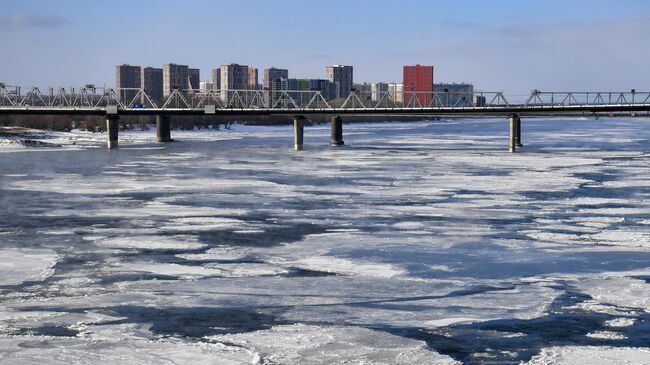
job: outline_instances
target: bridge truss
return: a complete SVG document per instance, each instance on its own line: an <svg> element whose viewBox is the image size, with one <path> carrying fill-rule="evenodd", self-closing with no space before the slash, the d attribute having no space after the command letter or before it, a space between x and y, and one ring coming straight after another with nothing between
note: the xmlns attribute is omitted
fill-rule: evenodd
<svg viewBox="0 0 650 365"><path fill-rule="evenodd" d="M170 95L157 99L144 89L132 88L113 89L109 88L97 88L91 85L78 88L49 88L44 91L37 87L26 88L0 84L0 114L144 114L332 114L336 113L351 114L472 114L481 114L585 112L650 111L650 92L553 92L532 91L525 101L513 102L502 92L368 92L352 91L346 98L331 100L320 90L282 90L278 91L258 90L173 90Z"/></svg>

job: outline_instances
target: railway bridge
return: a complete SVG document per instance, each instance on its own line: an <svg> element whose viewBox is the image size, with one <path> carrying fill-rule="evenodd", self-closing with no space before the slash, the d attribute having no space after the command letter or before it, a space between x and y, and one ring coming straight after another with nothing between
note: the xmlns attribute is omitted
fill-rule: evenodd
<svg viewBox="0 0 650 365"><path fill-rule="evenodd" d="M0 115L75 115L102 116L106 118L108 137L107 148L117 148L120 116L155 116L157 127L157 142L172 142L171 131L174 117L206 115L219 116L242 116L279 115L294 119L294 150L302 150L305 120L309 115L331 116L331 146L343 145L343 117L348 116L365 116L478 117L482 116L503 117L509 120L509 151L514 152L522 146L521 131L521 118L540 116L600 116L650 114L650 92L638 92L634 89L627 92L544 92L536 90L517 101L501 92L473 92L469 93L431 92L380 92L368 93L352 91L347 98L338 100L327 100L321 91L291 90L274 91L262 90L186 90L176 89L160 100L154 100L145 89L125 89L97 88L90 84L80 88L49 88L44 91L37 87L8 86L0 83Z"/></svg>

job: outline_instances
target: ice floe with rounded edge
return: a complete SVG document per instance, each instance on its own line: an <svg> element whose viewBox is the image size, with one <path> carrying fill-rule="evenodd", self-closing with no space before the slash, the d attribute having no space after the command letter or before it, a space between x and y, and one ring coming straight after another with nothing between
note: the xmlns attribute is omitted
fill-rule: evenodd
<svg viewBox="0 0 650 365"><path fill-rule="evenodd" d="M202 261L217 260L238 260L243 258L247 256L248 252L244 249L228 246L221 246L212 248L202 253L195 253L177 254L176 257L188 260L198 260Z"/></svg>
<svg viewBox="0 0 650 365"><path fill-rule="evenodd" d="M586 337L598 339L622 340L627 339L627 336L619 332L609 331L595 331L597 332L593 332L586 334Z"/></svg>
<svg viewBox="0 0 650 365"><path fill-rule="evenodd" d="M7 248L0 251L2 258L0 261L0 285L16 285L28 281L41 281L54 274L54 266L59 258L58 254L51 250L41 249Z"/></svg>
<svg viewBox="0 0 650 365"><path fill-rule="evenodd" d="M234 218L214 217L182 217L169 220L167 224L160 227L161 230L166 231L201 231L224 230L229 230L239 232L247 232L260 233L265 231L261 228L267 226L262 224L256 223L252 224L246 221Z"/></svg>
<svg viewBox="0 0 650 365"><path fill-rule="evenodd" d="M597 243L611 245L635 247L643 247L650 248L650 232L634 231L626 229L618 229L614 230L605 230L595 234L589 235L589 239L596 241Z"/></svg>
<svg viewBox="0 0 650 365"><path fill-rule="evenodd" d="M192 250L204 248L207 245L198 242L194 236L183 235L179 236L166 236L153 235L149 236L121 236L95 240L92 241L93 244L101 247L123 249L161 250Z"/></svg>
<svg viewBox="0 0 650 365"><path fill-rule="evenodd" d="M210 343L200 342L192 343L173 339L129 341L109 340L92 340L77 338L37 336L5 336L0 338L0 346L3 350L0 360L0 364L51 364L55 365L84 364L211 364L237 365L244 363L255 363L259 361L259 357L254 352L238 346L230 346L220 343Z"/></svg>
<svg viewBox="0 0 650 365"><path fill-rule="evenodd" d="M637 319L633 318L620 317L610 320L606 321L605 324L606 326L618 328L619 327L628 327L634 325Z"/></svg>
<svg viewBox="0 0 650 365"><path fill-rule="evenodd" d="M221 276L224 274L224 270L195 265L184 265L172 263L164 263L145 261L139 261L135 262L126 262L103 268L103 273L129 273L133 272L142 273L149 273L166 276L175 277L182 279L199 279L208 276Z"/></svg>
<svg viewBox="0 0 650 365"><path fill-rule="evenodd" d="M373 364L427 364L448 365L460 363L445 355L440 354L428 348L424 342L397 336L382 332L357 327L335 326L297 325L276 326L271 329L239 334L231 334L208 337L213 341L240 346L252 352L259 353L263 363L299 364L332 363Z"/></svg>
<svg viewBox="0 0 650 365"><path fill-rule="evenodd" d="M606 364L614 365L633 364L646 364L650 363L650 349L646 348L597 346L567 346L565 347L558 347L544 348L539 354L534 356L530 361L521 365L549 365L553 364L572 365L583 365Z"/></svg>
<svg viewBox="0 0 650 365"><path fill-rule="evenodd" d="M596 278L582 281L575 285L584 293L589 295L597 301L616 306L621 308L646 310L650 312L650 285L644 280L626 277L609 277L605 278Z"/></svg>
<svg viewBox="0 0 650 365"><path fill-rule="evenodd" d="M310 256L295 260L291 260L271 259L270 262L287 267L292 267L315 271L319 271L344 275L353 275L386 278L407 274L406 270L402 269L395 265L389 264L347 259L330 256L318 255L320 256Z"/></svg>

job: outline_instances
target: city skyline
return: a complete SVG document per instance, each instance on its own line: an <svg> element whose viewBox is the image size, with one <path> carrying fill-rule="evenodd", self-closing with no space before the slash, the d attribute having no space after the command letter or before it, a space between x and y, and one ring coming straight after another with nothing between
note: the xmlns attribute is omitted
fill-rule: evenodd
<svg viewBox="0 0 650 365"><path fill-rule="evenodd" d="M438 81L446 82L470 82L483 90L504 90L510 93L528 92L532 89L643 89L650 81L644 62L650 55L643 36L650 30L650 3L636 0L618 1L550 1L532 4L503 0L496 7L487 7L479 1L469 1L463 8L450 4L418 1L392 2L359 1L348 3L333 1L326 5L289 0L281 3L250 1L232 4L202 1L166 2L141 1L136 8L123 1L114 1L109 4L89 3L67 0L50 3L27 0L4 4L0 12L0 47L9 50L0 61L0 81L8 84L77 86L87 83L114 85L113 67L118 64L161 66L165 63L187 64L200 69L203 81L215 65L231 63L250 65L261 70L273 66L292 70L293 77L322 77L323 66L335 64L355 66L355 82L395 82L401 79L401 65L434 64ZM265 16L271 12L292 21L269 23ZM210 24L207 30L196 31L195 24ZM237 29L226 38L222 30ZM237 23L237 19L247 19L245 28Z"/></svg>

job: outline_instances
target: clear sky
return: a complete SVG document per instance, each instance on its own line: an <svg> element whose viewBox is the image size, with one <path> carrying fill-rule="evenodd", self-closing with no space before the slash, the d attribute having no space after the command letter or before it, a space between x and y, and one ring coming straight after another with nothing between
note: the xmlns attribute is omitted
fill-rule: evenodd
<svg viewBox="0 0 650 365"><path fill-rule="evenodd" d="M323 77L326 64L353 64L355 82L401 82L403 65L420 63L435 66L435 81L473 82L478 89L489 91L502 90L509 94L526 93L535 88L543 90L650 90L650 0L475 0L453 1L419 0L276 0L272 1L242 0L220 1L198 0L119 0L101 1L79 0L0 0L0 82L25 86L36 85L77 86L87 83L114 85L114 65L123 63L160 67L165 63L179 63L201 68L201 79L210 79L210 68L225 63L242 63L263 69L272 66L288 68L291 77Z"/></svg>

